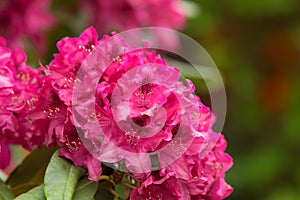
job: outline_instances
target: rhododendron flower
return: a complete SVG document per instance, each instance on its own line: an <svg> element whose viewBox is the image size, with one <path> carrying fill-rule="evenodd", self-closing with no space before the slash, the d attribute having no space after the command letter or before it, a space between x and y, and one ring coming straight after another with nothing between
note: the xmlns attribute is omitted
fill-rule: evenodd
<svg viewBox="0 0 300 200"><path fill-rule="evenodd" d="M170 165L165 168L167 171L171 171L176 173L178 178L180 182L186 185L190 195L194 198L203 199L223 199L230 195L232 188L226 183L224 179L225 173L232 165L232 158L228 154L224 153L226 147L226 143L223 136L221 135L218 140L217 143L212 150L205 157L201 157L201 154L196 152L200 145L196 143L198 142L193 143L187 151L183 155L183 156ZM210 133L213 137L218 136L214 133Z"/></svg>
<svg viewBox="0 0 300 200"><path fill-rule="evenodd" d="M185 195L186 195L183 191L183 189L179 183L175 173L169 173L162 176L157 172L154 172L153 175L149 176L144 182L143 181L140 187L132 191L130 195L130 199L133 200L137 200L154 199L161 200L165 199L169 200L188 199Z"/></svg>
<svg viewBox="0 0 300 200"><path fill-rule="evenodd" d="M51 0L42 0L44 1L36 0L5 0L0 3L0 35L3 35L7 40L8 46L15 49L17 47L24 47L24 39L32 40L41 53L46 50L45 48L44 31L48 29L53 25L54 21L52 16L49 11L49 8Z"/></svg>
<svg viewBox="0 0 300 200"><path fill-rule="evenodd" d="M182 29L185 25L187 12L182 5L184 0L111 0L107 1L103 0L79 0L79 8L83 16L86 16L87 20L87 24L95 26L98 31L103 34L106 34L112 31L125 31L133 28L150 27L160 27L178 30ZM172 48L178 48L178 39L175 34L169 33L162 34L159 32L154 31L150 33L157 41L165 46ZM138 38L142 31L140 33L136 32L134 37Z"/></svg>
<svg viewBox="0 0 300 200"><path fill-rule="evenodd" d="M85 58L88 56L91 51L98 43L98 36L96 30L92 28L89 28L82 33L79 38L71 38L67 37L58 42L57 46L59 53L54 55L54 59L49 65L49 69L45 71L48 76L51 80L51 83L53 88L59 97L67 106L71 106L72 94L73 86L76 79L76 74Z"/></svg>
<svg viewBox="0 0 300 200"><path fill-rule="evenodd" d="M104 124L103 129L106 137L101 146L102 155L99 155L99 159L108 162L117 162L124 159L130 171L136 173L142 173L135 171L136 161L135 157L140 157L136 154L158 151L160 157L168 157L174 159L191 143L195 134L203 134L196 131L195 127L198 127L199 120L186 113L197 113L199 109L196 103L198 103L197 98L192 95L192 89L183 85L179 80L180 73L177 69L167 66L166 62L153 52L147 50L129 53L121 56L119 61L112 64L106 69L109 71L113 68L120 69L109 76L112 80L100 80L99 88L103 88L103 83L112 85L108 88L116 88L113 93L106 96L103 100L101 95L96 95L96 101L100 103L96 108L100 108L103 102L108 102L110 109L107 113L100 109L99 117L100 124ZM168 154L175 149L177 140L179 146L179 140L182 140L181 148L175 155L171 156ZM144 169L150 168L150 156L143 156ZM166 159L160 165L164 165L170 160ZM105 71L102 77L106 77ZM152 80L147 80L150 76ZM133 154L123 152L133 152ZM105 116L104 120L101 116ZM109 128L107 124L111 125Z"/></svg>
<svg viewBox="0 0 300 200"><path fill-rule="evenodd" d="M142 0L113 0L109 1L97 0L90 0L86 1L80 1L80 7L86 8L83 11L87 12L92 18L90 20L97 28L102 33L106 33L112 30L126 30L132 28L136 28L146 26L153 26L169 28L180 29L184 26L186 17L184 13L180 4L182 0L150 0L146 1ZM92 15L89 13L92 12Z"/></svg>
<svg viewBox="0 0 300 200"><path fill-rule="evenodd" d="M224 138L213 132L212 127L215 119L209 108L204 105L194 93L195 86L188 80L184 83L180 81L180 72L176 67L171 67L154 51L144 48L127 45L124 39L115 32L112 37L106 36L99 40L95 28L88 28L77 38L64 38L57 44L59 52L45 69L46 75L45 79L49 86L50 101L46 104L51 106L47 112L50 119L47 138L61 147L60 155L72 160L75 165L82 166L88 169L90 179L96 181L102 172L101 162L114 164L118 166L124 164L127 170L142 181L141 186L132 192L131 199L159 198L164 199L209 199L216 200L225 198L231 193L232 189L224 180L225 172L232 166L232 158L224 152L226 145ZM153 172L151 156L157 155L159 169ZM95 84L95 88L89 88Z"/></svg>
<svg viewBox="0 0 300 200"><path fill-rule="evenodd" d="M226 143L222 135L213 149L209 154L202 158L197 150L199 150L199 144L197 139L183 155L183 156L167 167L157 171L152 172L149 176L143 177L141 185L137 189L133 190L130 196L131 199L173 199L212 200L220 200L229 196L233 189L224 181L225 172L232 166L232 160L230 156L224 152L226 147ZM210 134L215 136L215 132Z"/></svg>
<svg viewBox="0 0 300 200"><path fill-rule="evenodd" d="M83 144L72 121L72 111L71 106L73 85L76 78L76 74L84 59L88 56L92 49L98 42L98 36L94 28L89 28L77 38L69 38L67 37L58 42L57 46L60 52L54 55L54 59L50 63L44 70L46 75L45 79L49 85L48 86L46 95L46 105L38 109L48 116L48 121L45 121L48 127L47 141L46 142L49 146L51 143L58 144L61 148L60 155L72 160L77 166L83 166L87 168L89 172L89 178L96 181L99 176L102 172L101 163L93 157Z"/></svg>
<svg viewBox="0 0 300 200"><path fill-rule="evenodd" d="M1 158L1 162L0 166L3 168L7 166L10 159L10 155L8 147L9 144L18 144L29 150L30 150L36 145L41 146L44 141L45 132L38 132L39 127L31 123L31 118L29 114L37 105L39 101L41 84L38 72L33 70L25 64L26 56L21 50L17 50L13 51L6 47L6 43L4 39L0 37L0 139L1 146L0 150Z"/></svg>
<svg viewBox="0 0 300 200"><path fill-rule="evenodd" d="M11 153L9 148L9 144L6 138L2 135L0 135L0 169L4 169L7 168L10 163L11 157Z"/></svg>

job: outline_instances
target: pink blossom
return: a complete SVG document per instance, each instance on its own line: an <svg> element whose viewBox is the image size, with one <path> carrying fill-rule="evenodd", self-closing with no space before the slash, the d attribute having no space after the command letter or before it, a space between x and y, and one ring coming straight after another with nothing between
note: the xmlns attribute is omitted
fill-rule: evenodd
<svg viewBox="0 0 300 200"><path fill-rule="evenodd" d="M77 131L75 127L71 121L71 117L72 113L70 109L59 97L56 91L51 84L51 81L48 76L42 76L43 80L43 86L41 89L41 95L38 102L35 107L31 112L27 112L27 116L30 120L31 124L31 129L35 127L38 129L34 129L34 133L32 137L37 137L43 133L47 133L43 139L38 141L42 143L41 144L45 143L49 147L55 145L61 146L60 155L69 159L73 161L74 164L78 166L82 166L87 168L89 172L89 179L96 181L98 177L102 172L101 163L97 160L90 154L82 143Z"/></svg>
<svg viewBox="0 0 300 200"><path fill-rule="evenodd" d="M65 139L63 143L61 139L58 143L61 146L60 155L69 159L73 161L74 164L78 166L82 166L88 169L89 175L89 179L92 180L97 181L99 176L103 173L102 172L101 162L95 158L90 153L83 144L74 125L70 122L69 122L65 125L64 129L64 133Z"/></svg>
<svg viewBox="0 0 300 200"><path fill-rule="evenodd" d="M45 132L41 132L36 135L35 127L30 123L31 121L29 114L36 106L40 96L41 83L37 71L33 70L25 64L26 56L21 50L17 50L13 51L5 46L5 40L0 37L0 116L0 126L1 154L6 154L4 162L2 159L2 167L6 166L9 162L10 156L8 146L10 144L22 145L25 149L31 150L35 145L42 146L44 140ZM6 146L3 144L6 143Z"/></svg>
<svg viewBox="0 0 300 200"><path fill-rule="evenodd" d="M175 173L169 173L164 176L160 176L157 172L147 178L144 182L142 182L140 187L132 191L131 190L130 199L133 200L156 199L162 199L171 200L188 199L184 197L184 192L182 192L182 189L179 183Z"/></svg>
<svg viewBox="0 0 300 200"><path fill-rule="evenodd" d="M106 33L112 30L126 30L131 28L135 28L147 26L154 26L178 29L180 29L184 26L185 22L185 16L181 4L180 6L181 0L151 0L147 1L141 0L114 0L110 1L96 0L89 0L87 1L81 1L80 6L85 8L84 12L92 12L90 21L94 24L101 33Z"/></svg>
<svg viewBox="0 0 300 200"><path fill-rule="evenodd" d="M188 150L177 160L172 164L168 166L161 171L166 172L174 172L180 183L185 184L192 198L193 199L200 199L219 200L223 199L227 197L231 194L232 190L231 186L230 186L224 181L225 173L232 165L232 158L227 154L224 151L226 147L226 142L223 135L220 135L218 140L214 147L205 157L201 157L200 149L199 148L204 141L201 138L200 140L196 138L195 140ZM215 133L211 133L209 134L216 135Z"/></svg>
<svg viewBox="0 0 300 200"><path fill-rule="evenodd" d="M79 0L79 4L78 6L83 16L86 16L87 24L95 26L98 31L102 34L106 34L112 31L124 31L136 28L147 27L160 27L179 30L185 26L186 20L186 12L182 4L183 0L111 0L107 1L103 0ZM166 46L170 49L177 49L179 44L178 38L175 34L166 32L162 34L158 31L151 31L151 37L164 46ZM142 32L137 31L131 36L134 38L139 38Z"/></svg>
<svg viewBox="0 0 300 200"><path fill-rule="evenodd" d="M51 84L58 96L67 106L71 106L72 91L77 72L81 65L83 61L89 54L98 43L98 36L96 30L93 28L89 28L82 33L78 38L72 38L66 37L61 40L57 43L57 47L60 53L54 55L54 59L50 63L48 69L46 73L51 80Z"/></svg>
<svg viewBox="0 0 300 200"><path fill-rule="evenodd" d="M71 117L72 113L70 109L59 97L56 91L51 84L51 79L47 76L42 76L42 86L39 91L41 91L39 100L36 104L34 109L26 113L27 118L30 119L30 127L33 132L32 136L35 140L40 139L38 144L42 144L45 143L50 147L54 145L59 145L61 148L60 155L69 159L73 161L74 164L78 166L82 166L88 169L90 179L96 181L99 176L102 172L101 163L97 160L90 154L82 143L80 138L75 127L71 121ZM39 137L42 133L46 134L43 138ZM25 124L27 123L21 122L19 124ZM24 127L26 131L26 126Z"/></svg>
<svg viewBox="0 0 300 200"><path fill-rule="evenodd" d="M9 144L5 136L0 135L0 169L5 169L10 163L11 157L11 153L9 148Z"/></svg>
<svg viewBox="0 0 300 200"><path fill-rule="evenodd" d="M59 53L54 55L54 59L45 70L47 76L45 78L49 88L47 104L51 115L58 107L59 111L49 118L48 139L58 144L61 148L61 155L73 161L75 165L82 166L88 169L90 180L96 180L102 174L101 162L116 163L123 160L128 170L141 179L142 183L140 187L132 192L131 199L138 199L153 198L160 194L162 198L177 199L209 199L216 200L226 198L233 190L224 180L225 172L232 166L232 158L224 152L226 145L225 139L212 131L214 116L193 92L195 87L188 79L186 85L179 81L180 71L176 68L169 66L155 51L129 46L116 34L112 37L104 36L100 41L94 28L89 28L77 38L64 38L58 44ZM151 172L151 161L149 152L157 153L160 171ZM74 85L82 92L80 100L72 101L73 89ZM84 66L100 67L101 77L96 77L93 70L83 69L79 67ZM89 89L89 84L92 80L97 84L92 96L85 95L85 91ZM89 59L92 55L97 55L97 51L106 58ZM96 121L99 126L93 126L88 121ZM73 103L85 110L79 110L73 107ZM114 51L125 52L117 57ZM89 82L81 82L88 77ZM117 40L110 40L116 36ZM95 105L91 109L89 105ZM95 100L94 104L90 103Z"/></svg>
<svg viewBox="0 0 300 200"><path fill-rule="evenodd" d="M169 166L153 172L151 174L137 175L142 181L140 186L131 192L130 199L170 199L213 200L219 200L224 199L230 195L232 191L232 187L225 182L225 173L232 165L232 159L228 154L224 153L226 146L226 142L223 136L221 135L211 152L203 158L199 155L200 147L204 139L196 138L188 150L179 159Z"/></svg>
<svg viewBox="0 0 300 200"><path fill-rule="evenodd" d="M179 110L180 105L175 95L175 91L184 86L178 83L179 77L179 71L175 68L168 67L165 61L158 55L154 52L146 50L139 50L124 55L113 62L104 72L97 87L96 98L96 110L99 114L99 123L104 132L106 137L101 146L101 151L100 160L111 161L117 162L125 158L124 150L136 153L154 151L166 145L172 138L176 132L180 117ZM46 70L47 77L50 81L54 94L58 97L57 102L64 102L61 105L50 110L60 109L60 113L68 112L67 116L58 121L58 117L50 117L52 121L57 121L56 127L62 127L53 134L52 128L48 128L48 138L51 138L67 151L62 151L62 155L71 159L78 165L89 166L89 159L80 162L77 155L88 151L81 151L82 142L80 137L69 137L70 134L74 135L76 130L72 121L69 117L72 115L72 92L74 84L76 80L76 73L84 60L100 42L106 40L107 36L97 42L97 33L93 28L89 28L77 38L63 38L57 45L60 52L54 55L54 59ZM125 90L131 88L130 84L136 85L144 82L146 77L143 68L136 68L138 65L151 64L162 65L155 70L148 71L150 77L155 73L160 74L159 80L166 82L165 87L154 84L145 84L133 91L136 94L140 93L140 97L134 95L127 97L130 104L129 108L131 112L128 116L122 117L115 121L113 117L110 98L118 81L122 84L123 91L117 91L117 99L127 93ZM163 123L166 117L166 122L162 130L159 129L155 135L141 135L142 132L137 130L134 134L124 131L119 126L123 123L125 127L136 124L140 127L145 126L151 117L151 123ZM126 160L127 166L133 170L135 157L129 156ZM85 134L85 138L97 143L98 138L91 134ZM140 78L130 79L120 79L125 73L130 74ZM150 167L149 158L140 163L146 168ZM149 99L143 100L141 95L148 95ZM130 49L125 43L121 42L122 47ZM118 151L110 145L115 145L122 150ZM169 92L168 83L172 85L173 89ZM160 111L160 107L164 107L165 113ZM182 94L187 92L182 88ZM150 125L148 131L154 128ZM100 176L101 170L96 170ZM187 97L192 91L186 94ZM75 147L69 144L76 144ZM137 71L128 72L136 69ZM112 150L116 152L111 154Z"/></svg>
<svg viewBox="0 0 300 200"><path fill-rule="evenodd" d="M182 144L182 148L191 141L199 123L199 121L196 115L194 119L186 113L193 113L197 114L199 110L197 99L192 93L192 88L184 86L179 80L179 69L169 67L163 59L154 52L146 50L137 50L125 54L117 58L104 72L97 87L96 100L96 110L100 117L98 117L99 123L106 137L101 144L99 159L106 162L117 162L123 159L126 161L126 165L131 172L140 173L150 171L150 159L148 155L142 156L140 155L149 152L159 151L160 156L170 156L170 152L178 145L172 142L173 138L177 135L187 144ZM174 159L181 154L179 153L170 157L170 159ZM178 135L178 129L182 132ZM135 157L139 157L140 163ZM135 171L140 167L141 171Z"/></svg>
<svg viewBox="0 0 300 200"><path fill-rule="evenodd" d="M49 8L51 0L39 1L41 0L4 0L0 5L0 34L7 38L8 46L15 49L17 47L24 47L24 39L31 40L33 41L35 46L39 49L39 52L43 52L46 50L45 47L44 31L48 29L52 26L54 21L53 18L49 12Z"/></svg>
<svg viewBox="0 0 300 200"><path fill-rule="evenodd" d="M55 54L54 58L44 70L46 74L45 79L45 96L44 104L40 105L39 112L46 114L47 118L43 117L43 122L46 126L48 130L48 133L46 137L46 142L48 145L52 144L58 144L61 148L60 155L69 159L72 160L75 165L84 167L88 169L90 179L96 181L101 174L102 173L101 162L95 159L86 148L83 144L74 124L72 121L72 94L74 83L76 80L76 74L85 58L87 57L98 42L98 36L94 28L89 28L82 33L78 38L64 38L56 44L60 53Z"/></svg>

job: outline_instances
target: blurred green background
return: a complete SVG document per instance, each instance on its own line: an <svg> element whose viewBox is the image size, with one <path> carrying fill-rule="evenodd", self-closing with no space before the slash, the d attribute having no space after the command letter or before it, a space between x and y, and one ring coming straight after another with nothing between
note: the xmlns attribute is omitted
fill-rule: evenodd
<svg viewBox="0 0 300 200"><path fill-rule="evenodd" d="M209 0L193 0L197 9L196 15L189 20L185 33L197 40L208 52L214 60L222 73L226 88L228 100L228 109L225 127L223 132L228 140L228 151L234 159L234 166L227 174L226 180L236 189L228 199L235 200L261 199L266 200L295 200L300 199L300 66L300 0L268 0L264 1L256 0L249 1L235 0L225 1Z"/></svg>
<svg viewBox="0 0 300 200"><path fill-rule="evenodd" d="M229 200L251 200L255 199L270 200L300 200L300 66L300 0L254 0L250 1L236 0L225 1L209 0L187 0L193 12L183 32L195 39L202 45L212 57L222 73L226 88L228 100L228 109L226 121L223 133L228 141L228 147L227 151L234 159L234 166L227 174L226 179L235 189ZM70 0L64 2L55 0L53 5L53 9L59 20L56 29L48 33L48 42L50 46L49 54L45 57L40 58L41 63L46 63L52 59L52 53L57 52L55 43L64 36L78 36L82 29L79 16L70 20L73 14L75 5L70 6ZM29 56L29 64L36 65L37 56L34 52L30 54L28 50Z"/></svg>

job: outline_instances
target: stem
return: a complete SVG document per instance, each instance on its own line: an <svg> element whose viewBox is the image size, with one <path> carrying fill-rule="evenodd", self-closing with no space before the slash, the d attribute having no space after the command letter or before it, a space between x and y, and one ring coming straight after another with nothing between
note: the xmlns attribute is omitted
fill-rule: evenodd
<svg viewBox="0 0 300 200"><path fill-rule="evenodd" d="M125 172L126 175L132 179L134 179L136 182L137 183L139 184L140 182L141 181L129 173Z"/></svg>
<svg viewBox="0 0 300 200"><path fill-rule="evenodd" d="M104 181L102 180L110 182L115 186L116 185L111 177L106 175L101 175L98 179L98 181Z"/></svg>
<svg viewBox="0 0 300 200"><path fill-rule="evenodd" d="M98 181L103 180L111 181L110 180L112 179L110 177L105 175L101 175L98 179Z"/></svg>
<svg viewBox="0 0 300 200"><path fill-rule="evenodd" d="M119 199L121 198L122 199L118 193L114 190L111 188L106 189L113 195L115 195L113 196Z"/></svg>
<svg viewBox="0 0 300 200"><path fill-rule="evenodd" d="M127 183L121 182L119 185L132 189L136 189L137 187Z"/></svg>

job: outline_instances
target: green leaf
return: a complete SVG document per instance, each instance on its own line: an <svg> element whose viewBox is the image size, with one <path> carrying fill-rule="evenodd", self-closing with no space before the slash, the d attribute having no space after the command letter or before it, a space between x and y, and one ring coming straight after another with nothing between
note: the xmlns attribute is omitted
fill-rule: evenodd
<svg viewBox="0 0 300 200"><path fill-rule="evenodd" d="M6 183L10 186L13 193L17 196L28 191L34 187L35 187L42 184L44 179L44 175L48 164L52 155L56 149L57 148L52 148L50 149L45 147L42 149L37 149L35 150L28 156L25 159L12 173L8 179Z"/></svg>
<svg viewBox="0 0 300 200"><path fill-rule="evenodd" d="M95 196L95 200L114 200L115 195L112 193L115 193L114 188L114 184L112 182L105 180L100 180L98 186L98 190Z"/></svg>
<svg viewBox="0 0 300 200"><path fill-rule="evenodd" d="M98 187L98 182L90 181L87 177L83 177L79 182L77 186L76 192L75 192L73 200L80 200L84 199L86 200L90 200L94 199L94 197Z"/></svg>
<svg viewBox="0 0 300 200"><path fill-rule="evenodd" d="M77 183L81 176L86 172L83 168L75 166L65 159L58 157L59 151L56 151L53 155L51 159L47 169L46 170L44 181L44 189L47 200L72 200L73 196L75 192Z"/></svg>
<svg viewBox="0 0 300 200"><path fill-rule="evenodd" d="M1 179L0 180L0 200L13 200L14 198L14 196L7 186L3 183Z"/></svg>
<svg viewBox="0 0 300 200"><path fill-rule="evenodd" d="M120 196L121 199L127 199L125 196L125 190L126 188L122 186L118 185L116 185L115 190ZM116 196L115 199L115 200L119 200Z"/></svg>
<svg viewBox="0 0 300 200"><path fill-rule="evenodd" d="M45 186L42 185L38 186L32 189L26 193L23 194L17 197L15 200L46 200L46 199L44 195L44 187Z"/></svg>
<svg viewBox="0 0 300 200"><path fill-rule="evenodd" d="M134 189L135 186L131 185L126 178L125 181L121 183L118 183L120 184L115 186L115 191L119 194L119 198L115 197L115 200L120 200L120 199L124 200L129 199L131 190Z"/></svg>
<svg viewBox="0 0 300 200"><path fill-rule="evenodd" d="M97 192L95 196L95 200L114 200L114 195L112 194L107 190L101 190L97 191Z"/></svg>

